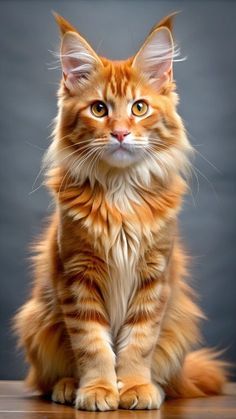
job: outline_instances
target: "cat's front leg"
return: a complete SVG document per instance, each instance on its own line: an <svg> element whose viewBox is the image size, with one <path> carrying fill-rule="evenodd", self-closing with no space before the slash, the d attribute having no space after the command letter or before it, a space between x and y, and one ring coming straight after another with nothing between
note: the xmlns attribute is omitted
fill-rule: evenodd
<svg viewBox="0 0 236 419"><path fill-rule="evenodd" d="M127 409L158 409L162 403L165 397L164 392L160 386L156 383L152 383L151 376L151 357L160 332L160 326L169 294L169 287L164 278L145 282L138 291L129 310L126 322L122 329L118 339L117 370L118 385L120 396L120 407Z"/></svg>
<svg viewBox="0 0 236 419"><path fill-rule="evenodd" d="M98 289L98 285L93 277L84 275L68 279L68 282L60 293L60 297L61 305L67 329L69 335L77 369L74 374L79 380L79 388L76 393L75 402L76 409L90 410L92 411L97 410L104 411L117 409L119 398L115 368L115 355L112 349L109 331L109 322Z"/></svg>

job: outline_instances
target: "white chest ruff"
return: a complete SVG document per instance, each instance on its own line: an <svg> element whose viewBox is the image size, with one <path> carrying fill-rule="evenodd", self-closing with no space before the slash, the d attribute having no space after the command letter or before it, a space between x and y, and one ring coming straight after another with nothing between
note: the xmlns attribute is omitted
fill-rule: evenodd
<svg viewBox="0 0 236 419"><path fill-rule="evenodd" d="M125 320L129 303L138 285L138 280L137 263L139 256L139 244L136 240L134 241L122 227L116 240L109 252L108 261L109 265L108 268L109 274L106 299L106 306L109 314L112 336L116 337L120 328Z"/></svg>

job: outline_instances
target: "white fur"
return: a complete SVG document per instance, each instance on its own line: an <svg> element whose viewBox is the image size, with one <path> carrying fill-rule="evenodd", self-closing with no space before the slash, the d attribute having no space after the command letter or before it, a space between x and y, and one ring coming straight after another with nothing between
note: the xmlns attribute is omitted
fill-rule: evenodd
<svg viewBox="0 0 236 419"><path fill-rule="evenodd" d="M140 50L135 57L132 65L145 75L149 79L150 83L154 84L156 88L160 88L163 82L165 82L167 78L167 73L172 69L173 61L175 56L179 55L179 50L174 48L174 45L171 33L167 28L163 27L154 31L147 39L143 46Z"/></svg>
<svg viewBox="0 0 236 419"><path fill-rule="evenodd" d="M145 137L143 137L142 141L139 141L138 146L135 138L131 135L133 134L129 134L125 136L124 140L121 144L113 137L108 138L107 144L104 148L104 152L102 154L101 159L106 162L107 162L110 167L124 168L140 161L143 155L142 151L142 147L147 146L149 140Z"/></svg>
<svg viewBox="0 0 236 419"><path fill-rule="evenodd" d="M60 57L62 65L62 69L65 76L65 83L68 89L73 90L77 88L78 83L83 84L88 78L95 68L100 62L98 58L86 42L79 35L74 32L67 32L64 36L62 42Z"/></svg>

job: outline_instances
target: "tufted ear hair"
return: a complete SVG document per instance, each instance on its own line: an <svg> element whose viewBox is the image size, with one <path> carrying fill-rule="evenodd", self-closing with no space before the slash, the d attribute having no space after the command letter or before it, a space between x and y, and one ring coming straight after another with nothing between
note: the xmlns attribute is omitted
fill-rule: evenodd
<svg viewBox="0 0 236 419"><path fill-rule="evenodd" d="M172 35L173 21L174 14L173 14L163 19L161 22L154 26L145 41L143 45L133 59L132 66L143 73L156 90L160 90L164 83L172 80L173 72L174 44Z"/></svg>
<svg viewBox="0 0 236 419"><path fill-rule="evenodd" d="M169 29L165 27L160 27L151 32L141 48L136 55L133 60L132 66L144 75L153 86L156 90L160 90L164 83L172 79L172 71L174 50L173 41L171 33Z"/></svg>
<svg viewBox="0 0 236 419"><path fill-rule="evenodd" d="M52 13L58 26L60 30L60 32L62 36L67 32L77 32L76 28L70 24L67 20L60 15L54 11Z"/></svg>
<svg viewBox="0 0 236 419"><path fill-rule="evenodd" d="M55 18L60 28L62 36L60 55L61 64L63 73L65 86L72 94L76 89L76 88L86 83L99 66L103 66L102 62L91 46L88 43L69 22L60 16L54 13Z"/></svg>
<svg viewBox="0 0 236 419"><path fill-rule="evenodd" d="M170 31L173 36L173 32L174 20L176 16L177 15L181 12L178 11L175 11L168 15L163 18L163 19L153 26L149 34L150 34L157 29L161 27L165 27L170 30Z"/></svg>

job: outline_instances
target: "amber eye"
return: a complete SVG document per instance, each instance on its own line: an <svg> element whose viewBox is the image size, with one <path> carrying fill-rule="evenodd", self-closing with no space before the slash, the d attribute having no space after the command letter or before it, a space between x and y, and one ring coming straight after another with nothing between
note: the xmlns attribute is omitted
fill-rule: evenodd
<svg viewBox="0 0 236 419"><path fill-rule="evenodd" d="M91 106L91 111L93 115L99 118L103 117L107 115L108 115L108 109L106 105L101 101L95 101Z"/></svg>
<svg viewBox="0 0 236 419"><path fill-rule="evenodd" d="M143 116L147 113L148 109L148 106L146 102L142 100L138 100L140 101L136 101L132 106L132 111L133 115L138 116Z"/></svg>

